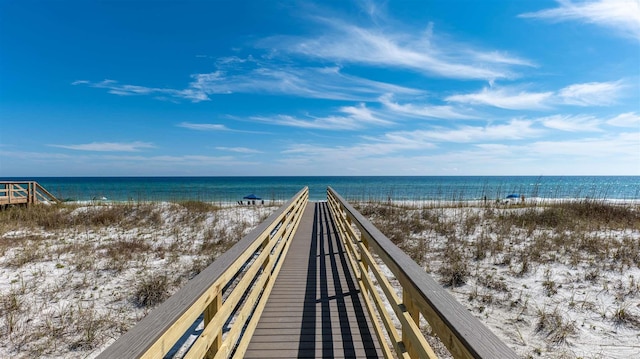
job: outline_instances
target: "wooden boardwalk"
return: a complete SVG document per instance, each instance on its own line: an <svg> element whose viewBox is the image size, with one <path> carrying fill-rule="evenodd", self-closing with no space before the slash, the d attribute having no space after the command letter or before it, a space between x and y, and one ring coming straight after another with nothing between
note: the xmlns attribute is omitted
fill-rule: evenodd
<svg viewBox="0 0 640 359"><path fill-rule="evenodd" d="M328 187L328 202L308 203L308 187L304 187L296 195L179 290L103 351L98 359L162 358L184 338L190 336L195 322L204 316L204 327L188 350L187 358L217 357L278 358L322 358L437 357L428 343L419 325L419 318L424 317L454 358L515 359L519 356L486 327L404 252L395 245L335 191ZM381 270L378 260L383 262L402 287L402 299ZM359 258L352 269L351 256ZM378 342L377 333L385 338ZM363 277L355 278L353 270ZM379 257L373 259L371 250Z"/></svg>
<svg viewBox="0 0 640 359"><path fill-rule="evenodd" d="M326 202L314 203L310 202L306 209L268 301L252 337L245 358L377 358L382 356L377 339L373 331L355 278L351 270L342 244L336 233L334 224Z"/></svg>
<svg viewBox="0 0 640 359"><path fill-rule="evenodd" d="M59 202L54 196L36 182L34 181L0 181L0 206L12 205L31 204L41 202L46 202L55 203Z"/></svg>

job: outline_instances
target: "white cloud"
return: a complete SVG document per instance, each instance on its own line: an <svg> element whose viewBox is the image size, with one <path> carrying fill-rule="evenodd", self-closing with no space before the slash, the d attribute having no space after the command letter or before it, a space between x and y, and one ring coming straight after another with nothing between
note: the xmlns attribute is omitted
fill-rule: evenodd
<svg viewBox="0 0 640 359"><path fill-rule="evenodd" d="M49 162L58 161L67 161L76 157L69 154L64 153L42 152L18 151L4 151L0 150L0 158L11 159L23 161Z"/></svg>
<svg viewBox="0 0 640 359"><path fill-rule="evenodd" d="M558 91L530 92L517 87L500 87L496 86L486 87L480 91L473 93L452 95L445 98L446 101L470 104L483 105L513 110L541 110L548 109L555 104L581 106L607 106L615 104L626 87L622 80L607 82L594 82L575 84L564 87Z"/></svg>
<svg viewBox="0 0 640 359"><path fill-rule="evenodd" d="M94 142L86 144L75 144L69 145L51 144L48 146L67 149L83 151L108 152L136 152L142 149L155 148L153 144L146 142L137 142L124 143L112 142Z"/></svg>
<svg viewBox="0 0 640 359"><path fill-rule="evenodd" d="M120 84L116 81L107 79L100 82L92 82L83 80L75 81L71 85L86 85L90 87L97 88L106 89L108 93L121 96L148 95L153 95L168 96L174 98L187 99L196 102L208 100L208 97L196 88L190 88L182 90L179 90L167 88L158 88L124 84Z"/></svg>
<svg viewBox="0 0 640 359"><path fill-rule="evenodd" d="M421 91L404 87L343 74L338 67L306 68L296 68L269 64L251 69L236 69L236 73L222 73L216 72L214 76L208 76L208 74L192 75L197 80L189 86L205 94L252 93L262 93L280 95L291 95L299 97L341 100L372 100L383 93L388 92L403 94L419 94Z"/></svg>
<svg viewBox="0 0 640 359"><path fill-rule="evenodd" d="M581 21L612 29L623 36L631 37L640 40L640 3L636 0L602 0L575 2L568 0L558 0L559 7L555 8L542 10L535 12L521 14L519 17L547 19L554 21L568 21L572 20Z"/></svg>
<svg viewBox="0 0 640 359"><path fill-rule="evenodd" d="M528 150L537 155L542 155L547 158L559 155L567 155L591 158L614 158L611 156L621 155L634 160L636 167L640 167L639 157L640 144L638 141L640 138L640 133L624 133L614 136L586 138L558 141L542 141L533 143L528 146ZM635 164L630 161L629 166Z"/></svg>
<svg viewBox="0 0 640 359"><path fill-rule="evenodd" d="M185 128L192 130L201 131L211 131L230 132L252 134L263 134L266 132L256 131L252 131L232 129L223 124L201 123L182 122L175 126Z"/></svg>
<svg viewBox="0 0 640 359"><path fill-rule="evenodd" d="M454 142L458 143L471 142L478 142L498 140L510 141L540 136L542 131L532 127L533 123L532 121L514 119L505 124L481 126L462 126L452 129L445 129L441 128L427 131L423 130L396 132L385 135L385 138L405 139L416 141Z"/></svg>
<svg viewBox="0 0 640 359"><path fill-rule="evenodd" d="M293 164L298 168L307 168L315 173L348 174L360 175L365 174L414 174L418 175L439 174L456 174L456 172L466 174L514 174L513 168L506 169L505 163L511 163L505 159L515 157L511 152L512 145L489 143L490 148L473 149L477 144L470 147L463 143L474 143L486 141L497 141L509 143L522 143L523 139L536 137L542 134L541 130L534 129L532 121L514 120L505 124L484 126L464 126L452 129L436 129L429 131L402 131L390 132L381 136L366 136L354 143L340 146L297 144L282 152L284 156L280 162L285 166ZM335 158L340 158L342 163L349 164L336 171Z"/></svg>
<svg viewBox="0 0 640 359"><path fill-rule="evenodd" d="M282 153L302 157L337 158L354 160L364 158L389 155L395 153L409 154L404 151L423 151L437 148L436 143L462 143L492 141L496 140L509 141L537 137L543 132L532 127L533 121L513 120L505 124L484 126L463 126L453 129L437 129L429 131L422 130L389 132L381 136L363 136L360 142L349 146L322 146L306 144L295 144Z"/></svg>
<svg viewBox="0 0 640 359"><path fill-rule="evenodd" d="M418 139L412 139L397 137L391 135L377 138L364 138L364 142L356 143L352 145L338 146L334 146L303 144L294 144L282 152L283 154L293 156L288 158L300 163L329 163L335 165L337 158L344 164L358 161L364 159L376 159L380 157L404 151L421 150L428 150L437 147L432 143Z"/></svg>
<svg viewBox="0 0 640 359"><path fill-rule="evenodd" d="M402 104L392 101L392 96L386 95L379 99L382 104L390 110L397 114L420 118L429 117L429 118L452 119L474 119L479 117L477 117L459 110L452 106L446 105L442 106L426 105Z"/></svg>
<svg viewBox="0 0 640 359"><path fill-rule="evenodd" d="M183 122L177 125L177 126L193 130L204 131L231 131L229 128L222 124L194 123L187 122Z"/></svg>
<svg viewBox="0 0 640 359"><path fill-rule="evenodd" d="M629 113L624 113L617 116L607 121L607 124L612 125L610 126L625 127L640 128L640 116L634 112L627 112Z"/></svg>
<svg viewBox="0 0 640 359"><path fill-rule="evenodd" d="M279 36L264 40L260 44L265 47L276 48L282 51L305 55L309 57L341 62L357 63L382 67L408 69L419 72L443 77L461 79L484 79L488 80L517 77L509 68L514 65L532 66L530 62L502 52L494 51L479 51L467 45L448 40L442 41L434 36L432 23L427 31L422 32L410 30L403 32L394 32L389 29L367 28L350 24L340 20L317 17L313 19L327 26L324 36L311 38Z"/></svg>
<svg viewBox="0 0 640 359"><path fill-rule="evenodd" d="M263 153L262 151L257 150L244 147L216 147L217 150L232 152L248 154L252 154Z"/></svg>
<svg viewBox="0 0 640 359"><path fill-rule="evenodd" d="M233 73L220 71L190 75L192 80L185 89L156 88L133 85L126 85L110 80L94 83L86 81L75 81L73 85L87 85L91 87L107 89L108 93L122 96L145 95L166 96L198 102L210 100L210 96L237 93L251 93L281 95L289 95L298 97L340 100L367 101L373 101L382 94L390 92L398 94L417 95L423 91L343 74L338 67L306 68L295 68L284 66L279 67L272 64L265 64L257 68L243 68L237 67Z"/></svg>
<svg viewBox="0 0 640 359"><path fill-rule="evenodd" d="M493 106L500 108L514 110L524 110L526 109L539 110L548 108L547 103L553 96L553 92L528 92L506 87L502 88L488 88L484 87L480 92L467 94L455 95L450 96L445 99L446 101Z"/></svg>
<svg viewBox="0 0 640 359"><path fill-rule="evenodd" d="M621 81L616 81L614 82L594 82L570 85L560 90L558 94L559 98L566 104L582 106L606 106L614 104L625 86L623 85Z"/></svg>
<svg viewBox="0 0 640 359"><path fill-rule="evenodd" d="M339 116L335 115L323 117L314 117L308 116L305 118L299 118L287 115L279 115L270 117L262 116L256 116L251 118L254 120L264 122L276 125L313 129L334 130L352 130L361 129L370 126L387 126L393 124L392 122L384 119L362 103L357 106L349 106L341 107L338 111L344 115Z"/></svg>
<svg viewBox="0 0 640 359"><path fill-rule="evenodd" d="M555 115L538 119L545 127L570 132L597 132L602 130L599 127L603 121L601 121L592 116L580 115L576 116L572 115Z"/></svg>

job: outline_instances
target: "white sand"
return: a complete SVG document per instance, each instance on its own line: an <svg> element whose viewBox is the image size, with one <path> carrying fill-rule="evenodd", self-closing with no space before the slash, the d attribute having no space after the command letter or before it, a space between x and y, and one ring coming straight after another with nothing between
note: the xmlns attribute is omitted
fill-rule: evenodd
<svg viewBox="0 0 640 359"><path fill-rule="evenodd" d="M223 209L197 218L186 218L189 214L175 203L154 204L159 220L136 226L78 227L59 230L46 230L41 228L15 229L0 233L0 305L0 358L79 358L94 357L146 314L151 308L139 308L131 300L136 287L142 278L167 276L171 294L217 253L198 253L204 238L232 233L244 235L276 207L226 205ZM490 256L471 264L471 274L465 285L449 289L452 294L506 343L523 357L546 358L640 358L640 327L634 324L618 323L613 319L616 312L623 308L631 318L640 318L640 269L636 267L619 269L614 263L596 263L597 275L588 280L588 273L595 268L587 263L572 263L571 253L558 253L558 258L546 265L535 265L523 276L515 275L519 263L501 264L503 258ZM558 343L544 330L536 330L541 313L556 314L575 329ZM444 237L424 232L410 241L427 240L431 251L425 256L426 269L438 280L441 259L436 255L444 244ZM139 241L150 247L122 262L108 256L108 248L119 243ZM438 216L449 221L458 221L481 208L471 207L438 209ZM627 237L639 242L640 233L604 230L593 234L607 240ZM515 229L509 236L511 247L524 246L532 236ZM76 215L102 208L88 203L75 210ZM557 292L548 296L544 282L553 282ZM465 237L467 241L475 241L482 232L476 231ZM499 211L520 210L506 204L495 208ZM439 202L426 204L430 208L444 205ZM14 240L21 245L5 245ZM462 231L461 221L455 230Z"/></svg>
<svg viewBox="0 0 640 359"><path fill-rule="evenodd" d="M40 228L16 229L0 233L1 248L0 257L0 358L90 358L95 356L148 313L151 308L139 308L132 300L137 284L144 278L167 276L170 294L174 292L218 253L199 253L204 237L230 234L240 238L278 207L228 205L218 211L194 219L179 205L168 203L149 204L159 216L157 223L133 227L122 225L77 227L58 230L45 230ZM149 248L128 256L124 253L110 258L108 248L119 243L138 241ZM89 203L74 210L74 216L89 211L100 211L113 204L101 203L98 207ZM14 240L21 245L5 245ZM22 265L20 258L27 262Z"/></svg>
<svg viewBox="0 0 640 359"><path fill-rule="evenodd" d="M596 262L585 257L574 263L571 252L553 254L557 257L543 265L532 263L529 271L523 276L516 275L521 264L516 261L506 264L503 255L489 256L477 261L469 260L470 274L464 286L448 287L448 291L510 347L523 358L640 358L640 267L621 266L614 261ZM434 203L394 203L429 208L436 211L440 220L455 223L457 236L472 244L483 235L481 228L490 228L490 221L486 221L472 233L463 234L463 220L471 215L481 213L483 209L471 203L465 203L464 207L450 208L434 207ZM430 232L413 236L409 240L413 246L424 240L429 249L424 257L425 269L438 281L441 277L438 270L442 265L441 252L446 241L444 236ZM514 228L506 237L512 252L527 245L537 236L545 235L541 229L531 234ZM603 230L588 234L603 241L619 241L626 238L636 242L640 241L640 231ZM561 330L550 331L545 328L539 328L541 313L556 315L567 329L566 333ZM493 207L497 212L520 211L524 210L510 204ZM630 319L626 323L616 320L615 314L622 309ZM544 288L551 283L555 292L551 293ZM614 203L626 205L631 203L618 201ZM401 288L397 287L397 292L401 297Z"/></svg>

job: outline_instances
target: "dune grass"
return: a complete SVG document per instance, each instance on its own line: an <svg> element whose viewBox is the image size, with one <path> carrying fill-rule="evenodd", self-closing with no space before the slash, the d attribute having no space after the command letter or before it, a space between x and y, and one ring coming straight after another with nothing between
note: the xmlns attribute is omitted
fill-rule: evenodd
<svg viewBox="0 0 640 359"><path fill-rule="evenodd" d="M634 204L618 204L595 200L505 205L458 202L415 202L407 204L384 201L356 202L354 206L504 340L525 358L598 358L598 354L620 347L633 354L640 351L623 344L636 340L640 325L640 209ZM209 264L273 211L275 207L224 207L203 202L189 201L175 203L141 202L102 204L14 207L0 212L0 338L0 357L92 357Z"/></svg>
<svg viewBox="0 0 640 359"><path fill-rule="evenodd" d="M494 204L455 202L395 203L391 201L366 201L354 203L354 207L369 219L381 231L408 254L508 344L524 357L565 358L599 358L598 354L618 349L622 356L632 353L640 354L640 348L627 343L637 342L640 312L640 205L631 203L623 204L600 200L586 199L571 201L550 201L546 203L532 203Z"/></svg>
<svg viewBox="0 0 640 359"><path fill-rule="evenodd" d="M106 344L123 334L150 310L164 300L267 217L276 207L268 206L224 207L201 202L190 201L173 203L145 202L45 205L13 207L0 211L0 348L0 357L25 358L83 358L96 356Z"/></svg>

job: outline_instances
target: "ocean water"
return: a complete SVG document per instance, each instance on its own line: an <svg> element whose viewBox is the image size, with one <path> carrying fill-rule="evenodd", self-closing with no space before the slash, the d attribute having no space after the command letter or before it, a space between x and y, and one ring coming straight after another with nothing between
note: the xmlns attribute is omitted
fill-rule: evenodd
<svg viewBox="0 0 640 359"><path fill-rule="evenodd" d="M194 200L218 202L237 202L250 193L267 200L288 200L305 186L309 187L311 200L326 200L326 187L331 186L347 200L407 200L411 201L432 200L477 200L485 197L489 200L502 199L513 193L530 198L583 198L640 200L640 176L429 176L425 177L397 176L355 176L333 177L314 176L310 177L52 177L30 178L0 178L0 180L34 180L60 199L67 200L86 201L103 197L115 201L171 201Z"/></svg>

